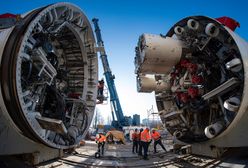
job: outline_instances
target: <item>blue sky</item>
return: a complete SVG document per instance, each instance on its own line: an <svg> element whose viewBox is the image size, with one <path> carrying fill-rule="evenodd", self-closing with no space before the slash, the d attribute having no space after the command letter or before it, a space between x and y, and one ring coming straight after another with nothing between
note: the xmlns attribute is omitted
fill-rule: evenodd
<svg viewBox="0 0 248 168"><path fill-rule="evenodd" d="M227 0L223 1L205 0L170 1L162 0L124 0L120 1L116 0L70 0L72 1L67 1L75 4L81 8L88 17L90 19L96 17L100 19L100 25L106 50L111 68L116 77L116 85L123 110L126 115L131 115L135 113L141 114L142 119L146 117L146 112L152 105L156 107L153 94L141 94L136 92L136 85L133 60L135 55L134 50L136 44L139 36L143 33L165 34L173 24L185 17L192 15L204 15L215 18L223 16L228 16L234 18L240 23L241 27L236 30L237 33L246 40L248 39L248 35L247 31L248 25L247 19L248 1L242 0ZM6 0L1 1L0 8L1 13L23 13L38 7L61 1L43 0ZM109 104L96 107L106 116L105 113L110 115ZM100 64L99 78L103 77L102 69Z"/></svg>

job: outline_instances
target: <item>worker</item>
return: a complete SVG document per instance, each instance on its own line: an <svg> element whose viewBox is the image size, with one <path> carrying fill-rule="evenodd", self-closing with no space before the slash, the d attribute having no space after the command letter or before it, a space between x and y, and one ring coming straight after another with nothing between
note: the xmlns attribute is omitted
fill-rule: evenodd
<svg viewBox="0 0 248 168"><path fill-rule="evenodd" d="M144 160L148 160L148 156L147 152L148 154L148 149L151 142L151 137L150 133L149 128L146 128L145 130L141 132L141 140L142 146L144 150L144 154L143 158Z"/></svg>
<svg viewBox="0 0 248 168"><path fill-rule="evenodd" d="M98 136L96 138L96 142L98 145L98 152L103 154L101 155L104 155L104 148L106 140L106 138L101 131Z"/></svg>
<svg viewBox="0 0 248 168"><path fill-rule="evenodd" d="M134 153L136 153L134 152L138 153L138 147L139 135L137 127L134 132L132 134L132 139L133 143L132 152ZM134 150L135 148L135 151Z"/></svg>
<svg viewBox="0 0 248 168"><path fill-rule="evenodd" d="M139 147L138 151L139 149L138 155L141 156L142 156L142 144L140 139L141 137L141 133L143 130L143 128L141 128L139 132L138 139L138 143Z"/></svg>
<svg viewBox="0 0 248 168"><path fill-rule="evenodd" d="M154 142L154 153L157 153L156 147L158 143L161 147L162 147L165 152L167 152L164 146L161 141L161 136L159 132L154 129L153 128L151 135L152 138Z"/></svg>
<svg viewBox="0 0 248 168"><path fill-rule="evenodd" d="M100 100L96 103L98 104L102 104L104 99L103 93L104 87L104 81L102 78L99 82L98 80L98 84L97 99Z"/></svg>
<svg viewBox="0 0 248 168"><path fill-rule="evenodd" d="M104 81L102 78L99 82L98 80L98 96L103 96L104 82Z"/></svg>

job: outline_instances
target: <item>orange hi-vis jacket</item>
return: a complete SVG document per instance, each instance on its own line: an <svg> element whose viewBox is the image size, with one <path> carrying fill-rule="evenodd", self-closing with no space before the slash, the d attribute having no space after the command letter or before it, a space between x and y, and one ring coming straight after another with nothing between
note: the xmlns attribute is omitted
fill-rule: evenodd
<svg viewBox="0 0 248 168"><path fill-rule="evenodd" d="M100 135L100 137L95 139L97 140L96 141L100 143L105 142L106 141L106 137L104 135Z"/></svg>
<svg viewBox="0 0 248 168"><path fill-rule="evenodd" d="M140 136L141 139L140 140L144 142L150 142L151 140L151 136L148 130L145 130L141 132L141 138Z"/></svg>
<svg viewBox="0 0 248 168"><path fill-rule="evenodd" d="M155 141L159 140L161 137L160 133L156 131L153 133L151 133L152 139Z"/></svg>
<svg viewBox="0 0 248 168"><path fill-rule="evenodd" d="M141 141L140 140L141 133L140 132L136 134L137 138L136 136L137 140L137 141Z"/></svg>
<svg viewBox="0 0 248 168"><path fill-rule="evenodd" d="M135 132L133 133L132 134L132 140L135 141L139 141L139 133Z"/></svg>

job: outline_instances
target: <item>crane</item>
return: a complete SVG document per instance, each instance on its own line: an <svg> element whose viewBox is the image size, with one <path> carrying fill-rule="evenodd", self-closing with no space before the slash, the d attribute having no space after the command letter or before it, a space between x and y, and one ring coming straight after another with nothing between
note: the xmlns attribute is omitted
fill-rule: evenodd
<svg viewBox="0 0 248 168"><path fill-rule="evenodd" d="M100 53L100 57L102 62L105 78L107 82L108 90L109 88L110 99L111 111L113 120L111 125L115 128L118 129L122 129L123 126L129 126L128 117L124 116L116 88L114 80L115 78L115 76L113 75L109 65L106 52L105 53L104 43L102 39L101 32L98 23L99 20L95 18L92 19L92 20L95 30L96 37L97 41L97 48ZM114 113L115 113L117 120L115 120L115 118Z"/></svg>

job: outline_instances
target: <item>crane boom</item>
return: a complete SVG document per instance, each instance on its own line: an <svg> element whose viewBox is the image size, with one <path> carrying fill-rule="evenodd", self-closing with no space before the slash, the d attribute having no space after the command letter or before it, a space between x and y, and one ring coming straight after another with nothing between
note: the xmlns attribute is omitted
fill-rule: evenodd
<svg viewBox="0 0 248 168"><path fill-rule="evenodd" d="M124 126L128 125L125 118L123 114L122 108L119 100L118 95L114 81L115 77L112 73L109 65L106 52L105 53L104 43L102 39L101 32L98 23L98 19L94 18L93 20L92 18L93 25L94 23L96 37L97 41L98 49L100 53L100 56L102 63L104 71L105 78L107 82L107 85L109 90L110 96L110 100L112 112L113 121L112 124L115 128L122 128L122 126ZM116 116L117 120L116 122L113 113L113 112L114 110L114 112Z"/></svg>

